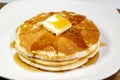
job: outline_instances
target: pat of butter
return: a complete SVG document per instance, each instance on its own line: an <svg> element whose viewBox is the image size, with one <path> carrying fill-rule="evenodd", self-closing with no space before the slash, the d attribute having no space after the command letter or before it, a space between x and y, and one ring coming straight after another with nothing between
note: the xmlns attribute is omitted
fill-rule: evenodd
<svg viewBox="0 0 120 80"><path fill-rule="evenodd" d="M51 32L56 34L58 36L59 35L71 27L71 24L69 20L65 18L64 18L59 14L55 14L45 20L44 22L43 20L43 24L46 30L47 29L48 31L52 31Z"/></svg>

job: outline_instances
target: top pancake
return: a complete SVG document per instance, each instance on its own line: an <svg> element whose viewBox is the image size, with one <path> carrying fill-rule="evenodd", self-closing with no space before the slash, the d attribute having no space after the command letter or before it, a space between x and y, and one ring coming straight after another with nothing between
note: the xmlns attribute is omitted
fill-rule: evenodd
<svg viewBox="0 0 120 80"><path fill-rule="evenodd" d="M49 55L52 56L51 59L64 58L75 54L78 52L83 52L81 53L82 55L84 51L86 51L86 55L91 52L99 45L99 41L100 33L98 29L94 23L90 20L85 17L85 16L78 14L73 13L73 12L62 11L60 12L56 12L42 13L26 21L21 25L19 26L17 30L16 47L18 50L24 53L29 56L33 56L32 57L37 55L37 58L41 58L42 55L44 58L48 58ZM42 22L55 13L58 13L65 18L66 18L71 22L72 26L72 27L63 33L61 35L57 36L54 34L50 32L44 28ZM52 52L54 52L54 54L48 54ZM44 57L46 56L47 54L47 57Z"/></svg>

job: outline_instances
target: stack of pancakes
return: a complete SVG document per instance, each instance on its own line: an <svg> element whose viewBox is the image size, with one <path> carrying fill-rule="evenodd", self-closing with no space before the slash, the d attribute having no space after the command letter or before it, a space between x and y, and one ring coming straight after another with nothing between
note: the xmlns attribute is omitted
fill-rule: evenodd
<svg viewBox="0 0 120 80"><path fill-rule="evenodd" d="M73 13L75 12L59 11L61 12L56 12L42 13L26 21L21 25L17 28L16 33L15 47L18 53L20 59L27 64L36 68L39 68L44 70L53 71L62 71L74 69L81 66L87 62L88 60L89 59L95 56L98 51L98 50L100 43L100 33L98 29L95 24L84 16L79 14ZM69 20L72 25L73 26L58 36L57 37L54 33L50 32L44 28L43 21L45 20L56 13L60 14L63 17Z"/></svg>

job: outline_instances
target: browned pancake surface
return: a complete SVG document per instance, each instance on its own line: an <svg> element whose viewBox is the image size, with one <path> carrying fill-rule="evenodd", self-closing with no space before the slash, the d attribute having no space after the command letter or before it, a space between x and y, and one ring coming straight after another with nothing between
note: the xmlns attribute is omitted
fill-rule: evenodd
<svg viewBox="0 0 120 80"><path fill-rule="evenodd" d="M61 52L68 55L73 54L78 51L81 51L86 49L89 48L88 44L95 44L97 43L99 39L100 33L96 26L92 21L88 20L85 16L77 14L76 14L72 12L60 11L62 12L57 12L58 13L62 16L68 19L72 23L72 27L63 33L59 36L57 36L54 34L50 32L45 29L44 28L42 24L36 26L40 26L38 27L33 29L34 25L38 23L39 22L43 21L49 17L56 13L56 12L44 13L42 13L37 16L32 18L33 19L28 20L23 24L18 28L20 28L20 32L19 36L20 40L20 45L25 48L28 52L35 51L52 51Z"/></svg>

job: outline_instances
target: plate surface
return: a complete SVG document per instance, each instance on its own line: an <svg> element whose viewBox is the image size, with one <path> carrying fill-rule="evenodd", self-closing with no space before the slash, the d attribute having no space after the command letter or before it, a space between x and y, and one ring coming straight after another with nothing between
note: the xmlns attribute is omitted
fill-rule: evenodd
<svg viewBox="0 0 120 80"><path fill-rule="evenodd" d="M83 2L76 0L19 0L8 4L1 9L0 12L0 35L1 33L0 40L0 76L1 76L12 79L31 80L94 80L103 79L110 76L119 70L120 66L120 49L119 51L120 39L119 35L120 33L120 25L119 20L120 22L120 16L118 12L114 8L96 4ZM81 14L82 14L86 16L94 22L98 27L101 33L101 41L107 44L105 47L100 48L100 55L98 60L95 64L88 66L84 68L77 69L70 71L62 73L44 72L30 72L25 70L16 64L13 58L15 51L10 48L10 45L11 41L15 39L15 32L16 28L26 20L42 12L57 11L63 11L61 10L72 11Z"/></svg>

